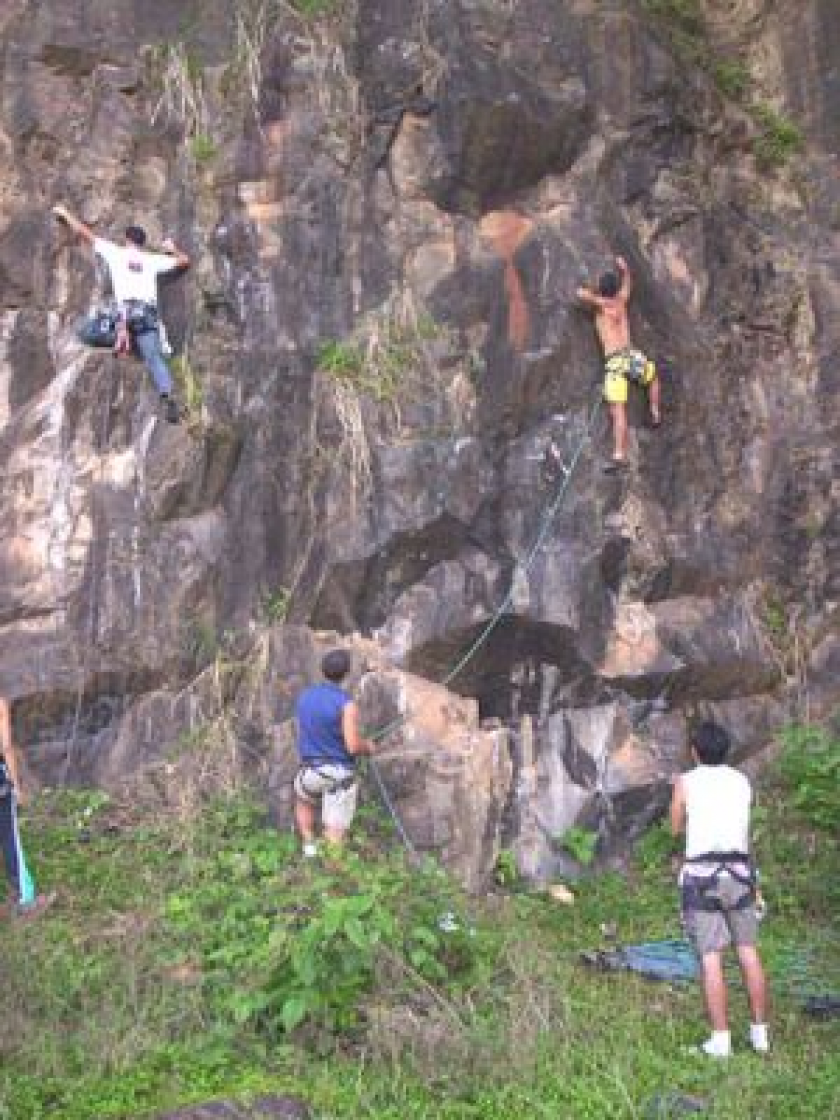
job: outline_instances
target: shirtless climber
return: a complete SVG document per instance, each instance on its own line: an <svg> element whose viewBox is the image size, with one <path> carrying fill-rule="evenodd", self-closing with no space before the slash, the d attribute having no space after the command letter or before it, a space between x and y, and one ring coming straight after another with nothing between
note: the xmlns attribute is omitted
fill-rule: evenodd
<svg viewBox="0 0 840 1120"><path fill-rule="evenodd" d="M53 207L54 215L91 246L94 252L104 260L109 270L115 299L119 309L115 354L128 353L134 346L140 354L158 391L168 422L177 423L179 419L178 408L172 394L172 376L162 351L157 303L157 279L159 275L189 268L191 259L168 238L162 245L163 254L145 251L146 233L142 228L133 225L126 228L123 246L99 237L91 228L74 216L61 204Z"/></svg>
<svg viewBox="0 0 840 1120"><path fill-rule="evenodd" d="M627 420L626 409L629 381L647 388L651 424L657 428L661 421L660 383L654 363L642 353L632 347L630 342L627 309L631 288L629 269L623 257L616 257L617 270L604 273L599 279L597 292L585 287L577 288L577 297L595 311L595 326L604 355L604 397L610 408L613 432L613 456L605 470L610 471L622 470L627 464Z"/></svg>

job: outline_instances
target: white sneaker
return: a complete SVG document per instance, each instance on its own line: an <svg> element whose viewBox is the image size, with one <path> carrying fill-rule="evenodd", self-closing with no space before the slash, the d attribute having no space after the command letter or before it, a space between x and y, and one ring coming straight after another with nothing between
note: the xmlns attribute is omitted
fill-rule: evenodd
<svg viewBox="0 0 840 1120"><path fill-rule="evenodd" d="M766 1024L751 1024L749 1034L749 1040L753 1050L758 1053L768 1053L770 1048L769 1043L768 1029Z"/></svg>
<svg viewBox="0 0 840 1120"><path fill-rule="evenodd" d="M709 1039L702 1043L700 1049L706 1056L717 1058L728 1058L731 1054L731 1039L729 1031L714 1031Z"/></svg>
<svg viewBox="0 0 840 1120"><path fill-rule="evenodd" d="M318 852L316 844L310 842L303 845L302 853L305 858L312 858L317 857Z"/></svg>

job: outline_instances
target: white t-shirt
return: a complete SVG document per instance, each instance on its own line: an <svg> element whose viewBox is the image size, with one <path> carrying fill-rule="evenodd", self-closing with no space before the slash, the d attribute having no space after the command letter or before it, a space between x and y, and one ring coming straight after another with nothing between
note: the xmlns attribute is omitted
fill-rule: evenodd
<svg viewBox="0 0 840 1120"><path fill-rule="evenodd" d="M157 306L157 276L177 269L176 260L171 256L148 252L131 245L119 245L102 238L95 238L93 248L108 266L115 298L120 302L137 300Z"/></svg>
<svg viewBox="0 0 840 1120"><path fill-rule="evenodd" d="M752 792L749 780L739 771L726 765L699 765L682 776L686 798L686 858L692 858L710 852L734 852L749 853L749 827Z"/></svg>

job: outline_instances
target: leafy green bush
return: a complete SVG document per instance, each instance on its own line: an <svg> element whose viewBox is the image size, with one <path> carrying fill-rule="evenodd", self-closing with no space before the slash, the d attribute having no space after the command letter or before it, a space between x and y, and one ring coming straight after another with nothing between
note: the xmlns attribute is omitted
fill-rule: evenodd
<svg viewBox="0 0 840 1120"><path fill-rule="evenodd" d="M561 845L572 857L585 866L591 864L595 858L598 841L598 834L593 830L578 826L571 826L561 837Z"/></svg>
<svg viewBox="0 0 840 1120"><path fill-rule="evenodd" d="M781 771L792 792L792 803L810 823L825 830L837 830L840 825L840 739L822 728L814 726L792 726L783 733L784 750L781 759Z"/></svg>
<svg viewBox="0 0 840 1120"><path fill-rule="evenodd" d="M512 887L519 881L519 874L515 853L510 849L502 849L497 857L494 869L494 880L500 887Z"/></svg>
<svg viewBox="0 0 840 1120"><path fill-rule="evenodd" d="M408 869L399 853L371 862L351 853L325 858L324 864L299 864L293 839L256 825L246 806L242 810L244 826L235 820L235 806L220 810L215 828L228 832L226 847L205 864L200 874L167 901L167 917L176 934L176 963L196 959L220 1018L238 1025L249 1024L272 1037L306 1023L330 1031L345 1030L356 1022L364 995L373 990L383 954L396 954L405 970L420 974L425 982L447 983L470 969L475 942L458 913L459 905L450 881L433 867Z"/></svg>
<svg viewBox="0 0 840 1120"><path fill-rule="evenodd" d="M672 836L668 821L662 821L650 827L641 837L635 847L635 853L640 865L646 873L654 873L664 868L668 868L670 857L682 850L683 844L682 838Z"/></svg>

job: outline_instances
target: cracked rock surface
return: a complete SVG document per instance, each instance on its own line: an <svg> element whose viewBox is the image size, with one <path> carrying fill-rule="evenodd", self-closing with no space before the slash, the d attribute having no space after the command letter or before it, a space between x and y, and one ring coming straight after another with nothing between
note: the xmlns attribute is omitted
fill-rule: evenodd
<svg viewBox="0 0 840 1120"><path fill-rule="evenodd" d="M30 768L41 780L113 783L147 766L226 705L284 820L293 697L331 641L353 644L369 724L400 716L381 763L418 846L437 852L474 888L486 881L500 844L512 847L527 875L544 880L566 867L560 837L574 823L600 829L605 849L619 848L660 811L694 712L712 713L731 730L741 758L760 752L786 717L828 717L840 699L840 175L840 25L833 0L703 1L702 66L685 62L667 21L650 19L636 3L593 4L577 0L357 0L342 18L311 24L288 13L250 30L259 50L247 58L227 6L145 0L7 0L0 19L0 676ZM162 285L161 302L188 420L177 428L163 422L141 364L82 348L74 329L103 286L92 260L49 215L59 200L112 238L137 219L155 244L173 232L195 260L188 276ZM665 426L650 431L641 398L631 398L631 471L616 480L600 470L609 446L605 411L587 428L601 369L590 321L572 298L621 252L633 271L632 333L662 370ZM749 94L731 98L715 82L715 63L738 54ZM801 132L802 149L776 165L766 157L788 118ZM553 517L545 520L572 461L575 473ZM224 662L224 688L208 688L208 671ZM180 96L200 81L200 104Z"/></svg>

